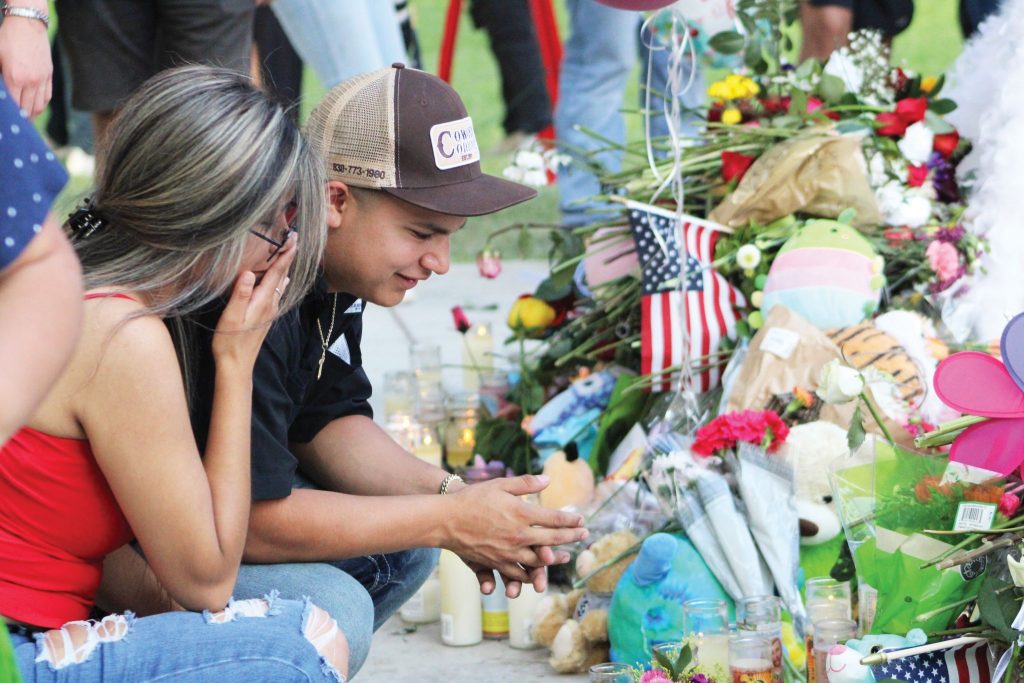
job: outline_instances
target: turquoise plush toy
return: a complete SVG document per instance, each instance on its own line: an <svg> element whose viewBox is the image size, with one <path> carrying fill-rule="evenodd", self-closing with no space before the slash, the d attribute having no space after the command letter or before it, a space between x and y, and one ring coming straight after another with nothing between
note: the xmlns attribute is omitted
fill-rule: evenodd
<svg viewBox="0 0 1024 683"><path fill-rule="evenodd" d="M647 538L642 545L638 557L621 578L613 595L608 617L611 660L643 667L650 663L651 648L658 643L679 642L682 638L682 604L690 599L721 599L727 602L731 621L734 613L733 602L706 565L702 558L684 534L657 533Z"/></svg>
<svg viewBox="0 0 1024 683"><path fill-rule="evenodd" d="M871 668L860 664L860 660L870 654L883 650L892 650L922 645L927 642L927 636L922 629L911 629L906 637L884 634L866 636L862 639L851 639L844 645L836 645L830 649L826 659L826 673L829 683L873 683L875 678Z"/></svg>

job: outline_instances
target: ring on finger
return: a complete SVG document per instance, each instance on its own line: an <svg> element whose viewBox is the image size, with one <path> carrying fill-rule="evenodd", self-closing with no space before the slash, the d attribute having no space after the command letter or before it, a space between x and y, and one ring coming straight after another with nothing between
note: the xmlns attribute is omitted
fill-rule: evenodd
<svg viewBox="0 0 1024 683"><path fill-rule="evenodd" d="M282 296L282 290L279 288L274 288L275 293L279 296Z"/></svg>

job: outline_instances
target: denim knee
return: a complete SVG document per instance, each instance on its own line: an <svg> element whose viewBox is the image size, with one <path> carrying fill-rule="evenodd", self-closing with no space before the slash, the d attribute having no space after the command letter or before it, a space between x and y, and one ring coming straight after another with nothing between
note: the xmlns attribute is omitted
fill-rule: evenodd
<svg viewBox="0 0 1024 683"><path fill-rule="evenodd" d="M322 608L335 619L348 640L349 650L349 679L355 676L365 662L370 650L374 631L374 603L367 591L350 577L344 575L346 580L341 580L330 586L322 583L309 591L312 602Z"/></svg>

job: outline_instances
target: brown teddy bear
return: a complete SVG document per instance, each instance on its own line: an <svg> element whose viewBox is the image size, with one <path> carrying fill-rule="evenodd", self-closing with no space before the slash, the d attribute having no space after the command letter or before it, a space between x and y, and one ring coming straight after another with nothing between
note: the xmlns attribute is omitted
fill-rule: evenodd
<svg viewBox="0 0 1024 683"><path fill-rule="evenodd" d="M576 561L576 573L581 578L589 577L585 590L575 590L567 594L547 595L539 604L534 618L533 639L551 650L549 664L558 673L585 673L591 665L608 660L608 606L618 581L635 558L639 548L639 539L631 531L618 531L604 536L579 555ZM629 553L607 568L594 573L601 565L625 553Z"/></svg>

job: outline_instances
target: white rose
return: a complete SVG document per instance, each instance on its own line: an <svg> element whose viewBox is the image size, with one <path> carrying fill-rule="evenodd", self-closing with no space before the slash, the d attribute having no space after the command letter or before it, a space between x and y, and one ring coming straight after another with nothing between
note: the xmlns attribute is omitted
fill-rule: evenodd
<svg viewBox="0 0 1024 683"><path fill-rule="evenodd" d="M736 256L738 266L745 270L752 270L760 264L762 257L760 249L753 244L745 244L738 249Z"/></svg>
<svg viewBox="0 0 1024 683"><path fill-rule="evenodd" d="M922 188L907 188L897 181L892 181L882 186L875 194L884 220L888 225L903 225L914 228L924 225L931 219L932 209L932 203L929 197L929 191Z"/></svg>
<svg viewBox="0 0 1024 683"><path fill-rule="evenodd" d="M1024 587L1024 562L1017 560L1010 555L1007 555L1007 561L1009 570L1013 584L1017 587Z"/></svg>
<svg viewBox="0 0 1024 683"><path fill-rule="evenodd" d="M860 372L848 366L844 365L837 360L833 360L823 366L819 378L819 384L816 393L825 403L836 404L846 403L855 399L862 393L865 383L864 379Z"/></svg>
<svg viewBox="0 0 1024 683"><path fill-rule="evenodd" d="M925 163L932 153L934 136L931 130L922 122L917 122L908 127L902 140L898 143L898 147L904 156L910 163L917 165Z"/></svg>

